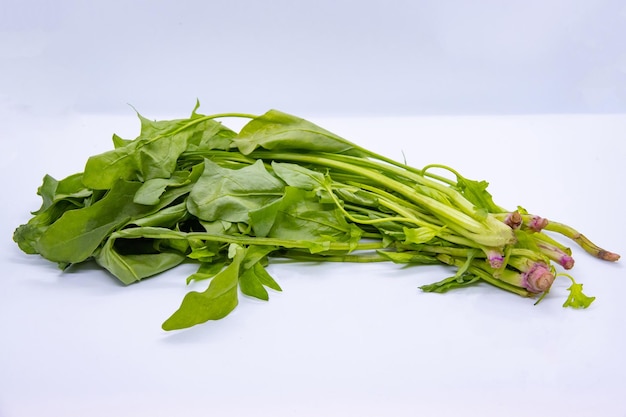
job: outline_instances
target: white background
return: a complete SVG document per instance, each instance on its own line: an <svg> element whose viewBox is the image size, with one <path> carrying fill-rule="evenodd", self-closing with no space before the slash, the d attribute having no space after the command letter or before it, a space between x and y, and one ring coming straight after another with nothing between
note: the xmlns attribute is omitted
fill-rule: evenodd
<svg viewBox="0 0 626 417"><path fill-rule="evenodd" d="M451 114L625 112L626 104L626 4L619 0L434 1L394 0L321 0L311 1L193 0L163 1L3 0L0 6L0 97L9 107L41 114L70 111L127 113L127 103L149 114L178 112L199 98L213 113L228 110L258 112L274 107L301 114Z"/></svg>
<svg viewBox="0 0 626 417"><path fill-rule="evenodd" d="M541 305L484 285L444 295L422 294L416 288L449 275L451 271L434 267L403 268L392 265L316 265L275 262L269 270L284 288L266 303L243 298L231 317L181 332L165 333L159 327L189 289L183 283L191 270L187 265L136 285L124 287L91 264L63 273L42 259L22 254L10 238L13 231L40 203L35 193L45 173L61 178L82 169L87 156L110 149L112 132L132 139L139 127L129 103L149 118L187 116L198 97L204 112L261 112L272 107L303 116L361 145L416 166L445 163L476 179L487 179L497 202L511 209L517 205L577 227L606 248L624 254L623 196L626 118L626 10L621 1L477 2L365 1L268 2L236 1L48 2L5 0L0 5L0 167L4 196L0 211L0 416L280 416L481 415L626 416L626 352L623 261L612 265L591 258L574 247L577 264L572 272L598 300L585 312L561 308L569 282L560 278Z"/></svg>

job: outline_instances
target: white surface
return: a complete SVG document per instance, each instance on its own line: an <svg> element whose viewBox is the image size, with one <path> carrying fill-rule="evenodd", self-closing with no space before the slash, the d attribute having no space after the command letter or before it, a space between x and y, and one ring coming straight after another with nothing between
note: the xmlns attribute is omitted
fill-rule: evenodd
<svg viewBox="0 0 626 417"><path fill-rule="evenodd" d="M4 198L0 210L0 267L0 417L77 416L300 416L526 416L530 415L626 417L626 338L624 334L626 280L623 263L609 264L593 259L574 247L577 264L572 273L597 300L586 312L560 308L566 296L567 279L558 279L549 297L535 307L532 302L484 285L443 295L423 294L416 288L451 274L439 267L402 268L394 265L321 265L274 263L269 269L285 291L272 294L268 303L243 298L232 316L181 332L161 332L160 323L177 307L188 289L183 282L191 270L187 265L126 288L92 265L62 273L43 259L22 254L11 240L12 231L40 204L35 192L45 172L60 178L82 169L87 156L109 149L111 133L134 138L139 126L134 117L74 115L45 119L17 113L8 115L0 161ZM431 163L447 163L473 179L487 179L497 202L510 208L519 204L537 213L575 226L606 248L625 255L623 206L626 116L560 116L365 118L312 119L328 129L372 149L419 166Z"/></svg>
<svg viewBox="0 0 626 417"><path fill-rule="evenodd" d="M3 0L0 4L0 97L11 107L49 114L69 111L123 113L128 102L148 113L177 112L199 97L215 112L236 110L244 106L257 113L273 106L300 113L333 115L378 114L609 113L626 111L626 3L621 0L536 0L514 1L480 0L317 0L313 1L195 0L90 0Z"/></svg>

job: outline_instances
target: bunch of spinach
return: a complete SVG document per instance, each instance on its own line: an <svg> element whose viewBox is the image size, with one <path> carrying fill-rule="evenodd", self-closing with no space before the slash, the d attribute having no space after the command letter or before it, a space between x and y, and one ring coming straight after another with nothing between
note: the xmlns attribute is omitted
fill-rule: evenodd
<svg viewBox="0 0 626 417"><path fill-rule="evenodd" d="M487 190L488 183L469 180L450 168L434 165L419 170L369 151L303 119L274 110L259 116L243 114L201 115L197 105L188 119L152 121L140 116L141 134L132 141L113 135L113 150L88 158L84 171L59 181L46 175L38 192L44 202L28 223L17 227L13 238L27 254L38 254L64 268L92 259L127 285L187 262L197 262L198 269L186 282L208 280L207 290L188 292L178 310L162 324L165 330L181 329L227 316L238 304L239 293L267 301L268 289L282 290L265 268L271 258L341 262L390 262L406 264L442 264L457 267L454 276L420 288L427 292L444 292L483 281L522 296L546 296L557 274L555 264L569 270L574 265L570 250L543 231L550 230L572 239L593 255L614 262L620 256L601 249L571 227L532 215L520 207L511 212L496 205ZM595 299L582 294L582 286L574 281L565 306L586 307ZM237 134L217 120L226 117L242 117L250 120ZM432 168L445 168L455 180L432 173Z"/></svg>

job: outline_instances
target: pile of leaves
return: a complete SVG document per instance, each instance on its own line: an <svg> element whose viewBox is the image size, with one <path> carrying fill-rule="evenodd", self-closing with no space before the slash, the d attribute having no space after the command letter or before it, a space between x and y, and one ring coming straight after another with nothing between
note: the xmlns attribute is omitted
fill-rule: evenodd
<svg viewBox="0 0 626 417"><path fill-rule="evenodd" d="M200 115L197 105L188 119L152 121L140 116L141 134L132 141L113 135L114 149L88 158L84 171L58 181L47 174L38 192L44 202L28 223L17 227L13 238L24 252L43 256L63 268L93 260L127 285L187 262L197 262L198 269L186 282L207 280L207 290L188 292L178 310L162 324L165 330L181 329L225 317L237 306L240 293L267 301L269 288L280 292L280 287L265 269L269 261L277 257L308 261L355 262L391 262L405 264L439 264L455 266L457 272L448 279L420 287L425 292L442 292L484 282L521 296L542 298L549 292L556 275L565 275L573 281L565 306L585 308L595 299L582 294L582 285L558 269L571 269L574 264L570 249L552 235L568 237L594 256L616 262L620 256L602 249L571 227L529 213L520 207L512 211L499 207L487 190L487 182L469 180L447 166L433 165L417 169L369 151L303 119L274 110L259 116L243 114ZM230 129L218 120L231 117L250 119L239 132ZM451 174L444 176L433 173L435 167Z"/></svg>

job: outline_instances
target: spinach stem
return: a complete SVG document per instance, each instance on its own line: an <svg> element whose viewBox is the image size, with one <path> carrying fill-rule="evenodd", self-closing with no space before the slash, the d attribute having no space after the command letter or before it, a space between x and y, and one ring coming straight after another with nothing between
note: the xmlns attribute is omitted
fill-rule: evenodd
<svg viewBox="0 0 626 417"><path fill-rule="evenodd" d="M325 250L345 252L348 253L357 250L373 250L383 248L383 243L379 241L366 242L360 242L355 245L348 242L313 242L302 240L292 240L263 237L236 235L215 234L204 232L182 232L160 227L142 227L140 228L132 228L119 230L111 234L111 238L139 238L162 239L179 239L190 240L195 239L210 242L214 242L232 244L237 244L245 246L251 245L283 247L289 249L293 248L314 250L319 246L324 246Z"/></svg>
<svg viewBox="0 0 626 417"><path fill-rule="evenodd" d="M493 218L487 217L485 222L480 222L457 209L425 195L416 192L414 188L393 179L377 171L334 159L334 155L324 154L300 154L285 152L274 152L256 151L251 155L260 159L287 160L308 163L341 170L364 176L402 195L414 203L425 207L444 220L446 224L455 224L459 226L459 233L485 246L494 247L501 247L514 242L514 236L511 229L503 223Z"/></svg>

